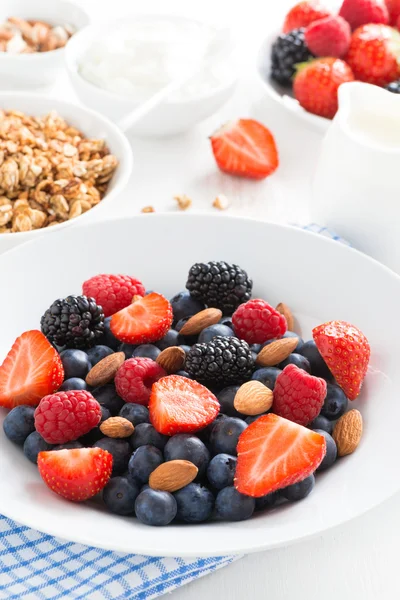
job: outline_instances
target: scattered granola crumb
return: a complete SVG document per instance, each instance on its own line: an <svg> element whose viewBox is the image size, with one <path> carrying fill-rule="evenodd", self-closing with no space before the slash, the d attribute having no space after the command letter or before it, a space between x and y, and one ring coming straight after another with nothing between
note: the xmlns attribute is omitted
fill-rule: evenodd
<svg viewBox="0 0 400 600"><path fill-rule="evenodd" d="M146 206L141 209L142 214L143 213L154 213L155 211L154 207L152 206Z"/></svg>
<svg viewBox="0 0 400 600"><path fill-rule="evenodd" d="M215 199L213 203L213 207L217 208L219 210L226 210L230 205L230 203L228 199L225 195L221 194L219 194Z"/></svg>
<svg viewBox="0 0 400 600"><path fill-rule="evenodd" d="M177 202L178 206L180 210L186 210L191 207L192 203L192 201L189 197L184 194L182 194L174 196L174 198Z"/></svg>

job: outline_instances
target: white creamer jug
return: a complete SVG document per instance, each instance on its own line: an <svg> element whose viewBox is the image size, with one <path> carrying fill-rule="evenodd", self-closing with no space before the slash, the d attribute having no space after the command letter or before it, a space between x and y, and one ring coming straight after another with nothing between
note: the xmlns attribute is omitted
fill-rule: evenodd
<svg viewBox="0 0 400 600"><path fill-rule="evenodd" d="M358 248L400 273L400 96L373 85L359 82L341 84L339 91L339 109L328 130L323 143L313 182L310 211L313 221L331 228Z"/></svg>

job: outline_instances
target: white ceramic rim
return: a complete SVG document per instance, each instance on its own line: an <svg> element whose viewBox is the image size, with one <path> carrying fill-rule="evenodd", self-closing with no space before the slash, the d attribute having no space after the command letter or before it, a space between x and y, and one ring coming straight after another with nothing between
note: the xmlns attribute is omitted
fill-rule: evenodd
<svg viewBox="0 0 400 600"><path fill-rule="evenodd" d="M70 39L65 47L65 62L67 70L80 80L88 89L112 101L118 100L129 101L129 96L125 96L102 88L84 78L80 73L74 56L72 56L74 45L79 44L79 39L95 35L96 31L101 32L105 29L109 29L113 26L122 23L154 19L172 19L200 25L207 25L214 27L212 23L184 16L163 14L158 15L150 14L140 14L124 18L116 19L106 24L90 24L76 32ZM204 101L213 97L225 90L235 85L238 79L238 74L236 70L229 79L229 80L210 91L190 100L183 100L179 102L172 102L167 99L168 104L180 105L185 104L185 105L196 104L200 101ZM232 38L231 49L232 56L236 51L236 44ZM77 57L79 52L74 53Z"/></svg>
<svg viewBox="0 0 400 600"><path fill-rule="evenodd" d="M64 106L74 107L90 115L101 122L107 127L113 129L115 134L119 138L118 143L120 144L121 150L127 163L120 180L110 192L107 192L101 202L93 207L88 211L77 217L72 221L68 220L48 228L43 228L26 232L15 232L8 234L0 234L5 235L18 236L18 241L23 241L23 238L31 237L37 233L37 237L49 233L57 232L66 227L80 223L82 218L86 218L101 205L108 202L123 191L129 181L133 167L133 151L124 133L109 119L97 111L89 108L83 105L74 105L74 103L57 98L56 101ZM48 102L49 98L46 94L40 93L20 91L8 91L6 92L0 92L0 103L3 98L17 97L32 98L36 100L42 99Z"/></svg>

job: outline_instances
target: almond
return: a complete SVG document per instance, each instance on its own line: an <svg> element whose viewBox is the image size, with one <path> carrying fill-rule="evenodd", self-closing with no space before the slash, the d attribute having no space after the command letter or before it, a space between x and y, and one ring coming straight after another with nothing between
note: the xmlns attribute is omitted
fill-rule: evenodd
<svg viewBox="0 0 400 600"><path fill-rule="evenodd" d="M173 346L165 349L157 356L156 362L169 374L175 373L183 368L185 361L186 355L185 351L181 348L177 346Z"/></svg>
<svg viewBox="0 0 400 600"><path fill-rule="evenodd" d="M273 392L261 382L253 380L243 384L236 393L234 400L234 408L242 414L252 416L261 414L267 411L271 408L273 401Z"/></svg>
<svg viewBox="0 0 400 600"><path fill-rule="evenodd" d="M199 469L192 462L185 460L171 460L160 465L150 474L149 483L150 488L163 491L172 492L176 491L187 485L193 481L197 475Z"/></svg>
<svg viewBox="0 0 400 600"><path fill-rule="evenodd" d="M124 418L120 417L111 417L103 421L100 425L100 431L106 436L112 438L125 438L130 436L134 431L134 427L132 423L128 420Z"/></svg>
<svg viewBox="0 0 400 600"><path fill-rule="evenodd" d="M286 318L288 328L289 332L294 330L294 318L292 313L290 309L287 305L283 303L279 303L276 307L276 310Z"/></svg>
<svg viewBox="0 0 400 600"><path fill-rule="evenodd" d="M104 358L95 365L89 372L86 377L86 383L93 387L101 386L106 384L113 380L118 370L125 360L125 354L122 352L116 352Z"/></svg>
<svg viewBox="0 0 400 600"><path fill-rule="evenodd" d="M338 452L338 456L344 456L353 453L359 444L362 436L363 428L362 415L358 410L352 409L339 418L334 428L332 436L336 443Z"/></svg>
<svg viewBox="0 0 400 600"><path fill-rule="evenodd" d="M287 358L291 354L298 344L298 338L284 338L272 342L263 348L261 350L257 356L256 361L257 364L265 367L275 366Z"/></svg>
<svg viewBox="0 0 400 600"><path fill-rule="evenodd" d="M222 311L218 309L214 308L207 308L192 316L184 325L181 329L179 333L184 336L188 336L195 335L199 334L205 328L218 323L222 317Z"/></svg>

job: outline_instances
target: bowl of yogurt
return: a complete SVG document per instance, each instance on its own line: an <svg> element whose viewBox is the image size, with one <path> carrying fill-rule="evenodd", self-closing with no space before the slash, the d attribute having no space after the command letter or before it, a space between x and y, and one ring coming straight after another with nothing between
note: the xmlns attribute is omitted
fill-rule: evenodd
<svg viewBox="0 0 400 600"><path fill-rule="evenodd" d="M232 95L238 78L234 44L229 31L188 18L171 16L138 16L105 24L88 26L73 36L67 46L66 55L67 70L76 94L83 103L99 111L117 123L137 107L141 106L171 82L182 77L182 73L186 73L182 85L133 125L130 131L136 135L165 136L184 132L216 112Z"/></svg>

